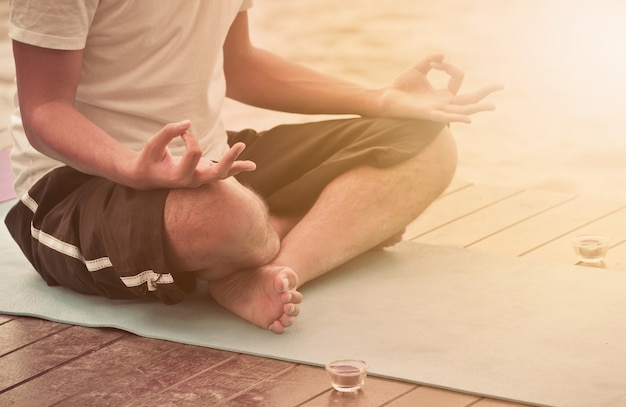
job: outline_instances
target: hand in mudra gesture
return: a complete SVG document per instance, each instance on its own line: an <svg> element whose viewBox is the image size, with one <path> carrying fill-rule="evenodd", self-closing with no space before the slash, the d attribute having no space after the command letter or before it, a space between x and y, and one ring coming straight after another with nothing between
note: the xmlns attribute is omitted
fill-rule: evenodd
<svg viewBox="0 0 626 407"><path fill-rule="evenodd" d="M241 161L237 159L246 147L243 143L236 143L216 162L203 157L201 149L195 136L188 132L190 124L187 120L183 122L168 124L147 142L144 148L131 165L130 178L136 180L134 187L138 189L174 188L195 188L208 183L222 180L241 172L254 170L257 166L251 161L245 160ZM169 143L176 137L181 137L184 141L186 149L185 154L179 157L172 155L168 147Z"/></svg>
<svg viewBox="0 0 626 407"><path fill-rule="evenodd" d="M493 110L493 105L482 100L495 91L502 89L502 85L498 84L489 85L468 93L460 93L464 74L459 68L445 61L443 55L431 55L402 73L386 88L382 90L379 100L379 108L383 116L390 117L424 119L447 123L454 122L471 123L470 116L479 112ZM426 77L431 70L439 70L450 76L446 88L436 89Z"/></svg>

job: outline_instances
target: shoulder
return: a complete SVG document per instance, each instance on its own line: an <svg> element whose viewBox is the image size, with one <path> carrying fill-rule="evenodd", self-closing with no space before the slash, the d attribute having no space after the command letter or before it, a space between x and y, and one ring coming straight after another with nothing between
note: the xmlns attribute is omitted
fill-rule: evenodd
<svg viewBox="0 0 626 407"><path fill-rule="evenodd" d="M10 0L10 19L9 34L12 39L21 42L46 48L76 50L84 47L91 22L98 8L99 0Z"/></svg>

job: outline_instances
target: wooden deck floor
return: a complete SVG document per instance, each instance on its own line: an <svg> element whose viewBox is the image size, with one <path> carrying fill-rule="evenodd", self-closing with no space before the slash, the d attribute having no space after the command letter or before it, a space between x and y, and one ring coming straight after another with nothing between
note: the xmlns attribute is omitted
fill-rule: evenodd
<svg viewBox="0 0 626 407"><path fill-rule="evenodd" d="M518 404L373 377L368 378L365 388L357 394L341 394L331 390L326 374L321 368L170 342L143 338L117 330L84 328L28 318L0 315L0 406L97 406L112 405L155 406L178 405L229 406L292 406L489 407L522 406ZM460 247L492 253L536 258L548 261L575 264L576 259L568 241L572 235L589 232L608 235L613 240L605 266L626 271L626 201L542 191L499 188L455 182L441 198L417 221L408 228L406 238L419 242Z"/></svg>

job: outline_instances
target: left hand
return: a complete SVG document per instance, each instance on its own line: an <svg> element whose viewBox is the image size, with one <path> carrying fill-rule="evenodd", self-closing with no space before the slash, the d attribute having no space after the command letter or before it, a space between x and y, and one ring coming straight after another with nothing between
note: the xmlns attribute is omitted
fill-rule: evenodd
<svg viewBox="0 0 626 407"><path fill-rule="evenodd" d="M495 110L492 104L483 102L483 99L492 93L503 88L500 84L489 85L472 92L459 94L464 74L460 69L445 61L443 56L438 54L427 57L403 73L388 87L381 91L379 99L379 107L381 116L389 117L423 119L446 123L455 122L470 123L472 114L484 111ZM445 72L450 77L446 89L435 89L427 78L428 73L433 69Z"/></svg>

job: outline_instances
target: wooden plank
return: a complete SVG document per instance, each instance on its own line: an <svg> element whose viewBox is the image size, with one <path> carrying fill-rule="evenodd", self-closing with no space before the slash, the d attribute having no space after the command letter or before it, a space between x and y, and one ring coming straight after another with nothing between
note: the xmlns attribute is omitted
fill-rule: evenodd
<svg viewBox="0 0 626 407"><path fill-rule="evenodd" d="M4 315L0 314L0 325L10 321L14 319L15 319L15 317L7 315Z"/></svg>
<svg viewBox="0 0 626 407"><path fill-rule="evenodd" d="M605 217L564 234L560 237L536 249L524 254L525 257L535 258L550 261L565 262L570 264L574 264L578 262L574 254L571 243L571 238L577 235L584 234L600 234L605 235L611 238L612 242L620 242L626 240L626 207ZM611 261L612 249L609 250L605 263L607 267L612 267Z"/></svg>
<svg viewBox="0 0 626 407"><path fill-rule="evenodd" d="M617 270L622 270L626 271L626 240L620 242L613 246L611 246L607 256L607 259L605 263L607 267Z"/></svg>
<svg viewBox="0 0 626 407"><path fill-rule="evenodd" d="M35 342L43 338L58 332L69 328L69 325L55 323L34 318L18 317L0 325L0 356L4 355Z"/></svg>
<svg viewBox="0 0 626 407"><path fill-rule="evenodd" d="M530 405L506 401L486 398L472 405L472 407L527 407Z"/></svg>
<svg viewBox="0 0 626 407"><path fill-rule="evenodd" d="M294 406L299 405L329 390L330 384L326 371L321 368L303 365L297 365L277 375L272 376L245 392L232 399L228 404L240 406L251 406L264 405L280 407Z"/></svg>
<svg viewBox="0 0 626 407"><path fill-rule="evenodd" d="M47 337L28 346L10 353L0 358L0 393L34 376L41 374L67 362L97 349L128 334L115 330L94 329L74 326Z"/></svg>
<svg viewBox="0 0 626 407"><path fill-rule="evenodd" d="M471 405L482 398L476 396L423 386L422 385L388 404L386 407L467 407Z"/></svg>
<svg viewBox="0 0 626 407"><path fill-rule="evenodd" d="M487 207L506 198L522 192L520 191L507 188L479 186L472 185L442 196L437 200L419 217L408 226L404 236L404 240L411 240L452 222L476 211Z"/></svg>
<svg viewBox="0 0 626 407"><path fill-rule="evenodd" d="M622 200L616 199L605 199L599 200L594 197L578 197L557 206L494 234L467 247L486 252L519 256L557 238L566 232L574 230L626 207L626 203Z"/></svg>
<svg viewBox="0 0 626 407"><path fill-rule="evenodd" d="M132 406L147 406L164 405L215 406L225 404L234 405L231 400L248 391L263 381L294 368L293 363L253 356L220 351L219 357L215 361L211 359L217 350L189 346L188 352L200 352L195 356L190 354L179 359L179 354L169 355L165 360L157 361L140 369L142 375L129 375L113 382L116 386L103 387L99 393L92 392L82 395L80 399L72 399L72 405L85 406L76 401L93 404L93 400L105 402L113 397L120 405L126 400L136 401Z"/></svg>
<svg viewBox="0 0 626 407"><path fill-rule="evenodd" d="M466 247L490 236L500 231L562 203L575 198L575 195L553 192L530 190L525 190L465 216L411 240L425 243L452 246Z"/></svg>
<svg viewBox="0 0 626 407"><path fill-rule="evenodd" d="M8 391L0 394L0 405L31 406L45 406L57 403L73 395L98 387L105 387L114 377L123 376L138 375L140 366L149 363L158 355L175 354L175 350L183 346L179 343L155 340L128 334L119 340L95 350L35 377ZM101 330L93 329L96 334Z"/></svg>
<svg viewBox="0 0 626 407"><path fill-rule="evenodd" d="M474 185L473 183L464 179L458 177L454 177L446 189L442 194L441 197L445 196L463 189L470 187Z"/></svg>
<svg viewBox="0 0 626 407"><path fill-rule="evenodd" d="M417 385L375 377L368 377L363 388L359 391L355 393L343 393L330 389L323 394L303 404L302 407L345 406L363 407L388 405L387 403L399 397L417 387ZM330 386L328 378L326 378L327 385ZM275 404L268 404L273 406Z"/></svg>
<svg viewBox="0 0 626 407"><path fill-rule="evenodd" d="M128 405L130 400L138 405L157 405L178 404L178 402L195 401L196 405L214 405L214 402L222 399L222 394L230 395L231 389L249 385L241 373L242 368L234 366L232 362L241 358L238 354L202 347L177 344L177 347L162 353L153 353L153 357L146 360L139 366L131 366L120 371L112 371L105 379L92 383L77 393L62 400L61 404L68 407L75 406ZM212 369L225 364L231 375L221 375ZM260 367L265 361L257 357L261 361L253 364L259 371L259 376L267 372ZM185 388L183 383L188 383L193 389Z"/></svg>

